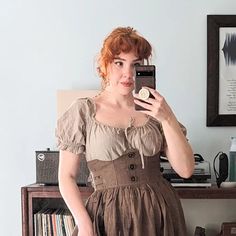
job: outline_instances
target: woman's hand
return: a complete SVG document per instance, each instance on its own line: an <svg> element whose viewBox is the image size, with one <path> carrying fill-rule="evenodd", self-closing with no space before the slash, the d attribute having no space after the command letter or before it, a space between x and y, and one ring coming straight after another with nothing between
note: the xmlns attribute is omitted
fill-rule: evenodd
<svg viewBox="0 0 236 236"><path fill-rule="evenodd" d="M142 100L146 102L139 101L141 100L137 94L134 95L135 99L134 100L135 104L136 104L146 109L148 110L142 110L140 111L155 118L160 122L162 123L163 121L168 120L172 117L174 116L174 115L171 109L165 100L166 99L155 90L151 88L145 87L144 88L149 90L149 92L155 97L153 98L149 98L145 100Z"/></svg>

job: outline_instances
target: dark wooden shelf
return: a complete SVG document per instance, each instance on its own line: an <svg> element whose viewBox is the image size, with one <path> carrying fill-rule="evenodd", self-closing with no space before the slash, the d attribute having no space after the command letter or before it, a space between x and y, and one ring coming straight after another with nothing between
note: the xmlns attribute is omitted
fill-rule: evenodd
<svg viewBox="0 0 236 236"><path fill-rule="evenodd" d="M45 206L50 207L55 207L53 206L62 207L66 208L66 204L65 204L59 191L59 186L47 186L36 184L30 184L32 185L25 186L21 188L21 194L22 216L22 236L33 236L33 230L34 226L33 221L33 214L38 210ZM236 188L218 188L215 186L208 188L176 188L176 192L177 191L181 199L236 199ZM93 187L79 187L81 192L82 197L84 201L91 195L93 191Z"/></svg>
<svg viewBox="0 0 236 236"><path fill-rule="evenodd" d="M177 191L180 197L180 198L185 199L236 199L236 188L219 188L215 186L207 188L176 188Z"/></svg>
<svg viewBox="0 0 236 236"><path fill-rule="evenodd" d="M218 188L217 186L213 186L211 187L177 187L175 188L181 198L188 199L236 199L236 188ZM59 191L59 187L57 186L48 186L36 184L32 184L21 188L23 189L27 189L27 193L31 193L32 196L37 197L44 198L42 197L48 198L49 194L51 199L52 198L61 198L61 195ZM82 196L87 197L95 190L91 187L80 187L80 189Z"/></svg>

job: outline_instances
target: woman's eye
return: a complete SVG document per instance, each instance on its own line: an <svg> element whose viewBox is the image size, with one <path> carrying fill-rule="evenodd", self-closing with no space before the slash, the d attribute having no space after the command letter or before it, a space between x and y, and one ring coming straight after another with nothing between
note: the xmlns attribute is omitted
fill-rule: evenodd
<svg viewBox="0 0 236 236"><path fill-rule="evenodd" d="M140 66L141 64L142 63L138 62L133 65L135 66Z"/></svg>
<svg viewBox="0 0 236 236"><path fill-rule="evenodd" d="M123 62L119 61L115 61L115 63L114 61L115 65L119 66L119 67L123 65Z"/></svg>

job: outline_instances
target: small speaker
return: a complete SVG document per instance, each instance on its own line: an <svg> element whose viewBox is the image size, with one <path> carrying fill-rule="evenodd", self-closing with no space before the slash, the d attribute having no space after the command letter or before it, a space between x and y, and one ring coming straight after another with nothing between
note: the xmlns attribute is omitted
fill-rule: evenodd
<svg viewBox="0 0 236 236"><path fill-rule="evenodd" d="M40 184L51 185L58 185L58 176L59 156L59 151L52 151L49 150L45 151L36 151L36 183ZM83 186L87 186L88 182L89 171L87 167L87 163L85 158L86 157L82 156L80 162L80 166L79 175L77 179L77 184Z"/></svg>

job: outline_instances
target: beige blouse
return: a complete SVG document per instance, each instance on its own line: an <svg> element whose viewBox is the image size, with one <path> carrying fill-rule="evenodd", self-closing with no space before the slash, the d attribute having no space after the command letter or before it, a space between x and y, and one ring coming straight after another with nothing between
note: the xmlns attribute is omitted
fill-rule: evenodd
<svg viewBox="0 0 236 236"><path fill-rule="evenodd" d="M158 121L150 116L144 125L137 127L130 125L126 128L118 128L107 125L97 121L95 117L96 113L96 106L94 101L90 98L80 98L73 102L66 112L58 119L56 131L57 145L60 150L66 150L76 154L85 153L87 161L96 160L109 161L114 160L125 154L129 149L138 149L142 160L142 165L144 168L143 156L153 156L158 153L164 154L166 144L161 125ZM184 132L187 130L180 124Z"/></svg>

